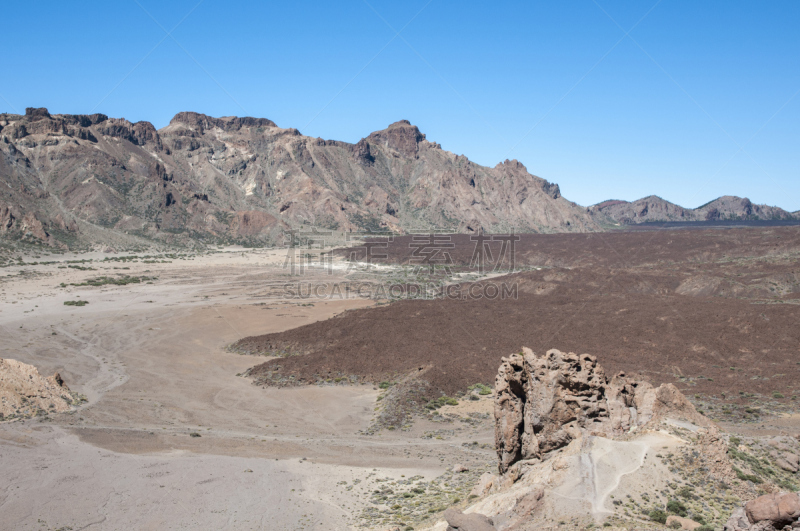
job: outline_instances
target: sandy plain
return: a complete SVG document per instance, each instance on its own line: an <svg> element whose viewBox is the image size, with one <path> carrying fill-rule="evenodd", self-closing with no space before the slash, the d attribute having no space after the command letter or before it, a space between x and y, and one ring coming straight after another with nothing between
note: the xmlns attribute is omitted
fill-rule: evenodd
<svg viewBox="0 0 800 531"><path fill-rule="evenodd" d="M58 371L71 389L86 396L87 402L72 413L0 423L0 529L350 529L364 526L381 528L378 518L362 519L374 486L434 480L458 462L484 469L493 461L493 435L489 422L469 424L431 436L440 426L422 421L409 430L366 435L380 390L370 385L337 385L282 389L257 387L240 374L265 358L228 352L225 347L247 335L285 330L354 309L374 305L375 301L354 296L337 300L295 300L274 287L288 280L284 250L226 249L217 253L163 258L120 261L115 254L95 253L38 257L39 265L17 265L0 269L0 356L35 365L44 376ZM157 278L127 285L73 286L102 275ZM347 274L342 268L308 270L302 280L309 283L329 283ZM64 306L64 301L88 300L84 307ZM69 260L92 260L71 268ZM479 404L488 411L490 397Z"/></svg>

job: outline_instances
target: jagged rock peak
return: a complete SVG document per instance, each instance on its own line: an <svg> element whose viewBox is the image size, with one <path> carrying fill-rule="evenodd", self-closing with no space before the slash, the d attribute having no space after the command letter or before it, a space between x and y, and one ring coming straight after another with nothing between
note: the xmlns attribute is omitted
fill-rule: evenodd
<svg viewBox="0 0 800 531"><path fill-rule="evenodd" d="M192 112L179 112L171 119L170 125L179 123L198 128L202 131L218 127L226 131L237 131L245 127L278 127L273 121L265 118L241 117L231 116L216 118L200 113Z"/></svg>
<svg viewBox="0 0 800 531"><path fill-rule="evenodd" d="M416 129L417 131L419 130L416 125L411 124L409 120L403 119L396 121L388 126L387 129L391 129L401 127L410 127Z"/></svg>
<svg viewBox="0 0 800 531"><path fill-rule="evenodd" d="M51 116L46 107L38 108L28 107L25 112L25 116L27 117L29 121L33 121L46 118L50 118Z"/></svg>
<svg viewBox="0 0 800 531"><path fill-rule="evenodd" d="M506 160L497 164L494 169L507 175L522 176L532 175L528 171L525 165L520 162L516 159ZM542 191L554 199L561 197L559 185L548 181L537 176L533 176L541 187Z"/></svg>
<svg viewBox="0 0 800 531"><path fill-rule="evenodd" d="M495 167L496 169L518 171L527 172L527 167L516 159L506 159L505 161L498 163Z"/></svg>
<svg viewBox="0 0 800 531"><path fill-rule="evenodd" d="M368 136L366 140L382 145L386 146L407 156L416 158L418 157L419 143L426 139L425 135L418 130L417 126L413 125L407 120L400 120L390 125L384 130L374 132Z"/></svg>

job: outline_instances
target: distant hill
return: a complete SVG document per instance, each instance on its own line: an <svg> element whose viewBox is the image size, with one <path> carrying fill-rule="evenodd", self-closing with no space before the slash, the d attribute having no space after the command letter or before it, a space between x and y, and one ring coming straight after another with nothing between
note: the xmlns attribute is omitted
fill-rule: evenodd
<svg viewBox="0 0 800 531"><path fill-rule="evenodd" d="M632 202L617 200L605 201L589 207L588 212L600 219L606 218L621 224L635 224L649 222L710 221L731 220L783 220L800 219L798 212L791 213L779 208L766 205L753 204L749 199L732 196L723 196L695 209L687 209L656 196L649 196Z"/></svg>

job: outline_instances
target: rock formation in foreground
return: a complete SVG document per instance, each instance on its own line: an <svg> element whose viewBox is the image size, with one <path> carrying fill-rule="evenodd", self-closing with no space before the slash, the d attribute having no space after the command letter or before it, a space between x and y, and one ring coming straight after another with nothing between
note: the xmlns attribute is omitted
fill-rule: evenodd
<svg viewBox="0 0 800 531"><path fill-rule="evenodd" d="M504 475L515 462L541 457L545 453L565 446L584 433L612 438L649 423L667 413L678 414L702 426L709 426L711 422L696 412L692 404L671 384L664 384L656 388L645 382L632 379L621 373L609 379L594 357L588 354L579 355L552 350L540 357L527 348L523 348L522 353L503 358L495 383L495 442L499 460L499 472Z"/></svg>
<svg viewBox="0 0 800 531"><path fill-rule="evenodd" d="M656 387L624 373L609 378L592 355L579 355L551 350L541 357L524 348L521 353L503 358L496 380L495 399L496 441L500 474L485 473L470 493L471 504L450 508L430 531L528 531L567 528L661 529L665 527L704 531L723 528L729 531L771 531L800 528L800 497L785 490L794 489L800 456L800 437L777 436L767 441L724 434L708 419L699 413L677 388L669 383Z"/></svg>
<svg viewBox="0 0 800 531"><path fill-rule="evenodd" d="M68 411L77 401L77 397L66 386L58 373L48 377L41 376L36 367L11 359L0 359L0 420L29 417L46 412L52 413Z"/></svg>

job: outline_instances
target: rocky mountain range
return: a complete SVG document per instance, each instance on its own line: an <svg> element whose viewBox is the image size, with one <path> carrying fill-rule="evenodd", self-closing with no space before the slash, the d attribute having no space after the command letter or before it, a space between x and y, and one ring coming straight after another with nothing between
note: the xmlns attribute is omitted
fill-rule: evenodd
<svg viewBox="0 0 800 531"><path fill-rule="evenodd" d="M584 208L562 198L558 186L530 174L520 162L510 159L490 169L442 149L407 121L400 121L353 144L303 136L295 129L282 129L270 120L244 117L215 118L192 112L178 113L167 126L157 131L149 122L134 123L101 115L52 115L45 109L28 108L25 115L0 114L0 175L5 186L0 188L0 234L68 244L119 237L170 240L190 238L216 240L270 239L289 227L307 224L344 231L368 230L413 231L435 227L459 231L593 231L594 222Z"/></svg>
<svg viewBox="0 0 800 531"><path fill-rule="evenodd" d="M725 197L692 212L657 198L646 198L633 203L607 202L586 208L562 198L558 185L534 176L517 160L507 160L489 169L431 143L417 127L402 119L354 144L305 136L296 129L283 129L268 119L245 117L215 118L191 112L179 113L160 131L148 122L131 122L102 115L51 115L46 108L27 108L25 114L0 114L0 182L0 237L72 247L94 244L136 245L156 241L167 243L194 241L218 242L276 241L288 228L309 225L341 231L425 231L435 228L461 232L535 232L596 231L615 224L670 219L713 219L717 217L788 217L787 212Z"/></svg>

